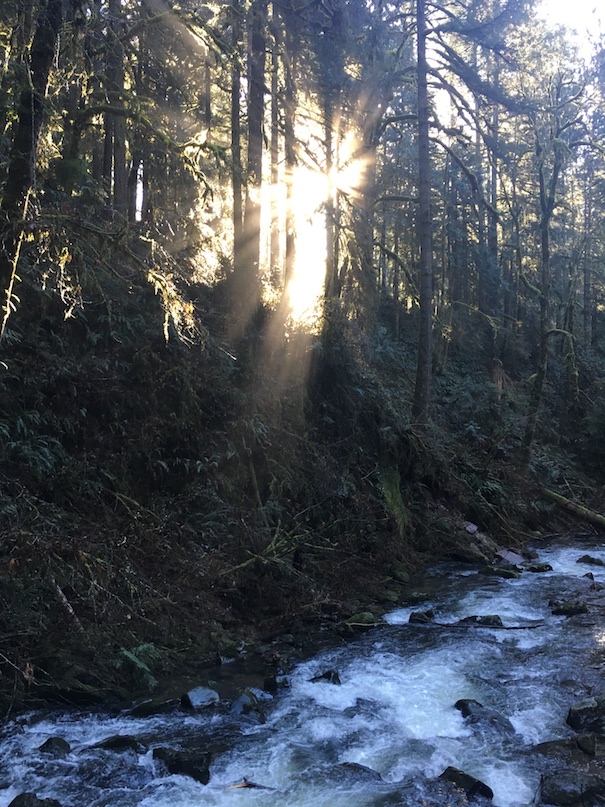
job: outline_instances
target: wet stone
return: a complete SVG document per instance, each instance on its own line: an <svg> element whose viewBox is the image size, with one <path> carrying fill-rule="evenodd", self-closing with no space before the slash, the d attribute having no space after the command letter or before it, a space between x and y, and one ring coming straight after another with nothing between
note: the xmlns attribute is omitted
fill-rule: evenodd
<svg viewBox="0 0 605 807"><path fill-rule="evenodd" d="M9 807L63 807L59 801L52 799L40 799L36 794L30 793L22 793L10 802Z"/></svg>
<svg viewBox="0 0 605 807"><path fill-rule="evenodd" d="M44 753L53 754L57 756L69 753L71 750L70 744L66 740L59 736L54 736L47 739L39 748L40 751Z"/></svg>
<svg viewBox="0 0 605 807"><path fill-rule="evenodd" d="M196 752L182 751L165 747L154 748L153 754L153 758L162 761L165 765L169 773L177 775L178 774L188 776L205 785L210 781L210 772L209 767L212 755L208 752Z"/></svg>
<svg viewBox="0 0 605 807"><path fill-rule="evenodd" d="M310 682L316 682L325 681L329 683L337 685L341 685L341 680L339 674L336 670L327 670L322 673L310 679Z"/></svg>
<svg viewBox="0 0 605 807"><path fill-rule="evenodd" d="M469 799L478 796L482 796L488 799L493 799L493 792L490 787L478 779L453 766L449 766L438 778L451 782L464 791Z"/></svg>
<svg viewBox="0 0 605 807"><path fill-rule="evenodd" d="M207 708L216 704L220 701L220 697L216 691L206 687L201 686L193 689L182 695L181 700L181 707L187 709L194 711Z"/></svg>
<svg viewBox="0 0 605 807"><path fill-rule="evenodd" d="M594 557L586 554L578 558L576 562L579 563L596 566L605 566L605 561L599 558Z"/></svg>
<svg viewBox="0 0 605 807"><path fill-rule="evenodd" d="M549 605L552 609L552 615L573 616L588 613L588 608L585 602L581 600L567 601L550 600Z"/></svg>
<svg viewBox="0 0 605 807"><path fill-rule="evenodd" d="M424 624L433 622L435 617L435 612L432 608L422 612L412 612L409 617L409 623L416 624Z"/></svg>

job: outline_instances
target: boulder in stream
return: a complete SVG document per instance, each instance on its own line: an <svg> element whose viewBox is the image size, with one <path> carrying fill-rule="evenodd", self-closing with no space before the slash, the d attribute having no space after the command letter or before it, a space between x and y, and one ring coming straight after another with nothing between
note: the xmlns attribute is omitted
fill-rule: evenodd
<svg viewBox="0 0 605 807"><path fill-rule="evenodd" d="M413 612L410 614L408 622L411 624L427 624L433 622L435 617L435 612L432 608L422 612Z"/></svg>
<svg viewBox="0 0 605 807"><path fill-rule="evenodd" d="M453 766L449 766L438 778L451 782L464 791L469 799L479 796L489 799L493 799L493 792L490 787L480 780Z"/></svg>
<svg viewBox="0 0 605 807"><path fill-rule="evenodd" d="M210 777L210 772L209 768L212 755L208 752L195 752L178 750L166 747L158 747L153 750L153 758L162 761L170 774L189 776L204 785L208 784Z"/></svg>
<svg viewBox="0 0 605 807"><path fill-rule="evenodd" d="M579 563L596 566L605 566L605 561L599 558L594 557L586 554L578 558L576 562Z"/></svg>
<svg viewBox="0 0 605 807"><path fill-rule="evenodd" d="M181 698L181 707L190 710L196 711L207 708L216 704L220 701L220 695L214 690L203 686L199 686L183 694Z"/></svg>
<svg viewBox="0 0 605 807"><path fill-rule="evenodd" d="M119 752L130 750L132 750L136 753L143 753L146 751L146 747L135 737L131 735L113 735L95 744L92 747Z"/></svg>
<svg viewBox="0 0 605 807"><path fill-rule="evenodd" d="M599 734L605 734L605 694L601 694L592 697L586 698L572 705L569 710L566 720L567 724L576 731L584 733L590 733L595 732Z"/></svg>
<svg viewBox="0 0 605 807"><path fill-rule="evenodd" d="M574 600L564 601L550 600L549 605L552 609L552 615L573 616L588 613L588 608L586 604L583 600Z"/></svg>
<svg viewBox="0 0 605 807"><path fill-rule="evenodd" d="M26 792L19 795L9 803L9 807L63 807L57 800L51 799L41 799L35 794Z"/></svg>
<svg viewBox="0 0 605 807"><path fill-rule="evenodd" d="M339 674L336 670L327 670L322 673L310 679L310 682L314 682L326 681L329 683L337 685L341 685L341 682Z"/></svg>
<svg viewBox="0 0 605 807"><path fill-rule="evenodd" d="M523 570L532 573L544 573L552 571L552 566L545 562L535 562L524 563Z"/></svg>
<svg viewBox="0 0 605 807"><path fill-rule="evenodd" d="M53 754L56 756L64 755L70 752L71 750L70 744L63 738L59 736L52 736L45 741L39 748L42 753Z"/></svg>
<svg viewBox="0 0 605 807"><path fill-rule="evenodd" d="M502 731L509 733L515 733L515 730L511 722L503 715L496 710L484 706L476 700L470 699L460 699L455 704L455 708L459 710L463 716L469 723L478 724L490 725Z"/></svg>
<svg viewBox="0 0 605 807"><path fill-rule="evenodd" d="M541 804L557 807L585 807L603 803L602 798L605 794L605 780L596 775L580 771L566 770L545 773L542 777L541 786Z"/></svg>

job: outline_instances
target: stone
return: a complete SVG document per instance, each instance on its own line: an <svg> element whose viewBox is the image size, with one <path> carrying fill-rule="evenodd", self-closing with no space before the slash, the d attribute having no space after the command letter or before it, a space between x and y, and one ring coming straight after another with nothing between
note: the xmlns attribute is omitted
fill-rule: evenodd
<svg viewBox="0 0 605 807"><path fill-rule="evenodd" d="M595 732L599 734L603 734L605 730L605 695L601 694L596 696L586 698L572 705L569 710L566 721L569 726L580 733L590 733Z"/></svg>
<svg viewBox="0 0 605 807"><path fill-rule="evenodd" d="M59 801L52 799L41 799L36 794L24 792L11 801L8 807L63 807Z"/></svg>
<svg viewBox="0 0 605 807"><path fill-rule="evenodd" d="M594 557L587 554L577 559L576 563L581 563L589 565L600 566L605 566L605 561L599 558Z"/></svg>
<svg viewBox="0 0 605 807"><path fill-rule="evenodd" d="M187 709L196 711L207 708L216 704L220 701L220 697L216 691L206 687L201 686L193 689L182 695L181 700L181 707Z"/></svg>
<svg viewBox="0 0 605 807"><path fill-rule="evenodd" d="M525 558L517 552L511 550L505 549L501 549L495 554L500 558L511 566L517 566L522 564L525 562Z"/></svg>
<svg viewBox="0 0 605 807"><path fill-rule="evenodd" d="M144 745L135 737L130 735L114 735L93 745L93 747L120 752L128 750L132 750L138 753L143 753L146 749Z"/></svg>
<svg viewBox="0 0 605 807"><path fill-rule="evenodd" d="M574 741L579 749L588 756L595 757L596 753L596 738L594 734L582 734L574 736Z"/></svg>
<svg viewBox="0 0 605 807"><path fill-rule="evenodd" d="M355 614L346 620L348 625L361 626L372 626L377 625L378 621L376 617L372 612L368 611L363 611Z"/></svg>
<svg viewBox="0 0 605 807"><path fill-rule="evenodd" d="M374 781L383 781L380 773L373 769L358 763L344 761L346 762L339 763L338 767L350 773L363 780Z"/></svg>
<svg viewBox="0 0 605 807"><path fill-rule="evenodd" d="M598 797L605 795L605 780L596 775L574 770L565 770L545 773L542 778L542 786L541 803L551 805L555 807L584 807L584 805L593 805Z"/></svg>
<svg viewBox="0 0 605 807"><path fill-rule="evenodd" d="M500 577L504 579L516 579L520 578L521 574L519 571L513 568L497 567L499 566L487 565L484 570L486 574Z"/></svg>
<svg viewBox="0 0 605 807"><path fill-rule="evenodd" d="M57 756L69 753L71 750L70 744L66 740L59 736L54 736L47 739L39 748L40 752L52 754Z"/></svg>
<svg viewBox="0 0 605 807"><path fill-rule="evenodd" d="M543 562L532 562L530 563L525 563L523 566L523 570L532 573L545 573L553 570L550 564Z"/></svg>
<svg viewBox="0 0 605 807"><path fill-rule="evenodd" d="M422 612L412 612L409 617L409 623L414 624L425 624L430 623L434 621L435 613L433 609L429 609Z"/></svg>
<svg viewBox="0 0 605 807"><path fill-rule="evenodd" d="M478 779L453 766L449 766L438 778L451 782L466 792L468 798L471 799L476 796L482 796L488 799L493 799L493 792L490 787Z"/></svg>
<svg viewBox="0 0 605 807"><path fill-rule="evenodd" d="M341 682L339 674L336 670L327 670L322 673L310 679L310 682L328 681L326 682L337 685L341 685Z"/></svg>
<svg viewBox="0 0 605 807"><path fill-rule="evenodd" d="M455 708L459 710L467 721L474 724L481 724L490 725L502 731L509 733L516 733L512 724L506 717L496 710L484 706L479 702L473 699L459 699L455 704Z"/></svg>
<svg viewBox="0 0 605 807"><path fill-rule="evenodd" d="M552 609L552 614L555 615L571 616L588 613L588 608L585 602L581 600L569 601L556 601L554 600L549 602L549 605Z"/></svg>
<svg viewBox="0 0 605 807"><path fill-rule="evenodd" d="M159 760L164 763L169 773L177 775L178 774L188 776L204 785L208 784L210 777L210 772L209 768L211 757L210 752L198 752L182 751L164 747L154 748L153 754L153 758Z"/></svg>

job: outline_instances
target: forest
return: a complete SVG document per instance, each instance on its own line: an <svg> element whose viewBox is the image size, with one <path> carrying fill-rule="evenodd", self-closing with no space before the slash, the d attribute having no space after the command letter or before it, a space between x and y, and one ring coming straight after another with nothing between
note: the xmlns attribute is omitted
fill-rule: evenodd
<svg viewBox="0 0 605 807"><path fill-rule="evenodd" d="M444 557L485 557L477 534L516 548L537 535L604 529L605 502L605 44L596 37L589 52L526 0L216 0L4 0L0 12L0 693L3 710L57 696L75 702L128 693L202 660L232 655L286 633L303 636L325 623L339 631L393 602L414 571Z"/></svg>

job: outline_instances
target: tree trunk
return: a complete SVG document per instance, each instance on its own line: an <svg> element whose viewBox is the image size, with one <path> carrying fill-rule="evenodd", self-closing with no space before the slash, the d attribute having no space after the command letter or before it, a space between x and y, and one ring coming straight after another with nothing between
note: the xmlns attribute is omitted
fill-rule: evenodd
<svg viewBox="0 0 605 807"><path fill-rule="evenodd" d="M241 270L241 249L243 233L242 180L241 135L241 66L240 55L242 30L241 19L242 11L239 4L239 0L232 0L232 45L234 53L231 74L231 149L232 167L231 176L233 195L233 260L234 272L238 275Z"/></svg>
<svg viewBox="0 0 605 807"><path fill-rule="evenodd" d="M0 288L6 294L3 311L2 333L13 306L12 298L23 235L23 223L27 215L29 195L34 184L38 141L45 114L45 100L63 17L62 0L49 0L40 9L35 35L32 42L29 62L30 84L21 94L18 106L18 118L11 150L6 183L0 209L5 223L1 237L0 256Z"/></svg>
<svg viewBox="0 0 605 807"><path fill-rule="evenodd" d="M417 0L416 14L417 18L418 84L418 182L419 200L417 218L417 232L420 249L420 316L416 376L412 410L412 415L418 423L425 424L428 419L431 391L432 359L433 291L431 203L429 133L429 113L426 48L427 28L426 23L425 0Z"/></svg>
<svg viewBox="0 0 605 807"><path fill-rule="evenodd" d="M261 243L260 239L262 175L265 70L265 50L266 0L255 0L250 9L248 52L248 130L247 181L244 214L243 245L240 294L248 317L256 310L260 302Z"/></svg>

